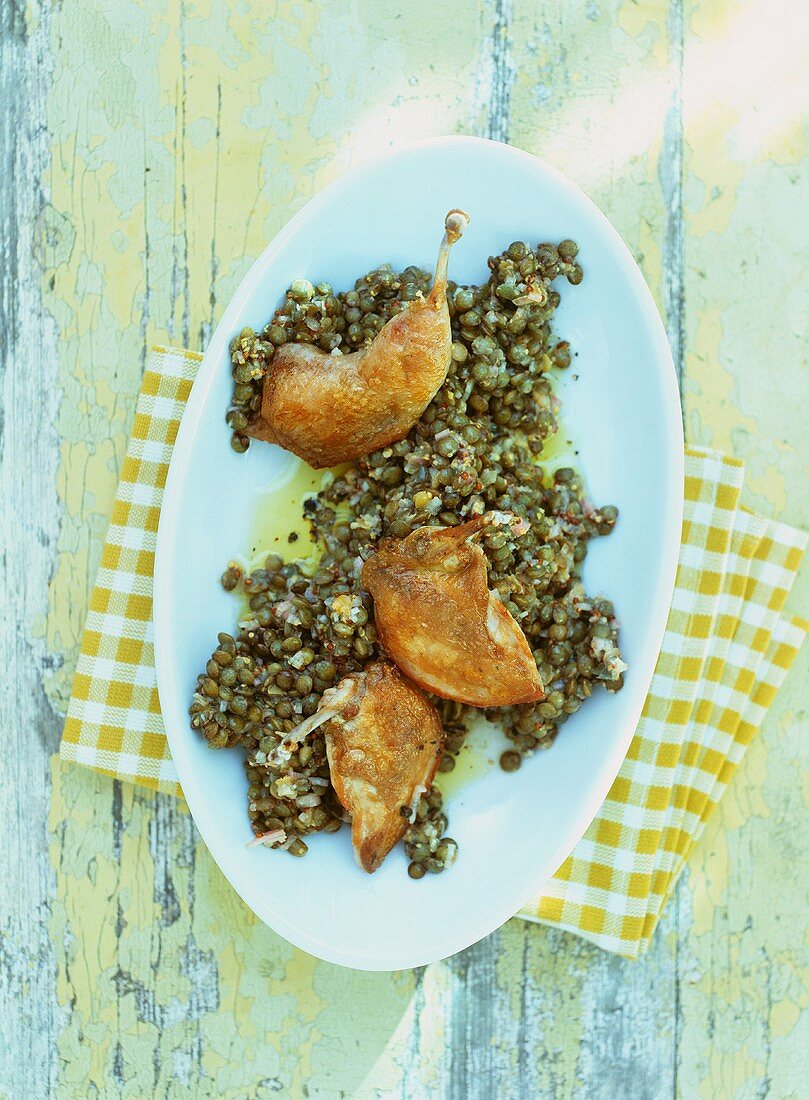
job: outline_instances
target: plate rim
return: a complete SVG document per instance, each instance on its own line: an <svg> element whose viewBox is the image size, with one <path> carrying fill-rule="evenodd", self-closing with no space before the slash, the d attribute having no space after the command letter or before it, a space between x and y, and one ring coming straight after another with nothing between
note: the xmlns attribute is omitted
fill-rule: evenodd
<svg viewBox="0 0 809 1100"><path fill-rule="evenodd" d="M641 716L664 635L674 589L681 540L685 452L680 391L671 351L658 307L632 253L606 215L580 187L547 161L515 146L475 136L450 135L406 143L351 168L317 192L282 227L253 262L230 299L208 343L183 412L172 452L162 500L155 549L153 596L153 639L158 696L162 700L172 696L164 655L169 651L168 594L172 574L164 565L177 530L170 506L187 465L188 443L194 438L223 354L232 337L234 321L265 270L285 243L327 202L390 160L421 149L464 145L495 148L502 156L527 161L545 173L556 185L569 192L600 221L630 283L632 295L643 314L655 346L654 369L659 376L664 400L664 437L668 455L666 464L665 559L661 564L649 629L656 642L643 664L644 688L605 762L583 809L565 830L562 864L595 818L623 762ZM163 725L180 784L194 823L208 850L229 885L263 922L293 945L325 961L360 970L389 972L411 968L451 956L485 938L517 913L524 901L537 894L553 875L542 872L528 880L517 901L511 895L493 908L489 918L471 937L464 936L461 943L439 953L391 950L382 957L360 958L356 952L339 950L294 926L258 899L249 899L228 874L217 852L216 830L203 810L205 798L184 750L188 724L179 727L165 717L170 704L160 703ZM632 672L638 676L637 661Z"/></svg>

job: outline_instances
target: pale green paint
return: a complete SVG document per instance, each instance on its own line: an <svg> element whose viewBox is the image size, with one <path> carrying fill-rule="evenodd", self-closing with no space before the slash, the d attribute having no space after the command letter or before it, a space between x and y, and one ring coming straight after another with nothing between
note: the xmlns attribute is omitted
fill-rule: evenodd
<svg viewBox="0 0 809 1100"><path fill-rule="evenodd" d="M681 147L676 7L631 2L391 4L76 2L28 9L29 42L54 59L44 116L50 151L33 245L50 377L59 394L58 543L47 608L26 602L24 629L65 661L41 674L53 705L64 709L87 600L127 438L147 340L202 344L252 259L295 209L326 182L386 145L445 132L508 132L512 141L553 161L592 194L628 240L661 303L685 290L686 425L691 439L735 450L749 465L749 502L790 521L809 525L806 357L800 330L805 261L796 252L796 221L807 196L807 154L797 103L775 93L779 76L788 88L796 53L784 19L763 4L706 3L686 8ZM4 1067L9 1080L50 1082L57 1096L309 1096L630 1096L783 1097L800 1094L809 1070L805 891L797 879L807 840L805 653L695 855L648 956L636 964L614 959L571 937L515 921L465 955L416 975L361 975L311 960L260 925L229 889L175 803L53 761L49 826L52 869L39 869L49 952L44 970L22 953L14 964L30 978L35 1022L49 1038L49 1064ZM670 157L683 147L684 264L676 253L679 182ZM508 34L496 41L498 12Z"/></svg>

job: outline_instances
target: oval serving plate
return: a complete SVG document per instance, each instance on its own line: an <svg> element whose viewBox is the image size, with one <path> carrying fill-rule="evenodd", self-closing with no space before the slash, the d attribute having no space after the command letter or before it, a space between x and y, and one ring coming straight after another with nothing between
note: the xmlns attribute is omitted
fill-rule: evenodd
<svg viewBox="0 0 809 1100"><path fill-rule="evenodd" d="M223 873L257 915L290 942L326 960L366 970L392 970L424 964L455 953L490 933L539 891L594 818L621 764L641 712L663 635L674 583L682 515L683 447L679 399L669 347L652 298L627 248L599 210L573 184L536 158L508 146L473 138L444 138L413 145L347 174L316 197L294 217L254 264L224 313L201 364L179 431L164 495L155 568L154 626L159 695L170 747L196 826ZM343 289L380 262L432 267L444 213L455 206L471 211L472 223L451 257L451 279L479 283L487 277L486 259L518 238L536 242L570 237L578 241L586 279L577 288L564 284L554 330L570 341L578 358L555 385L563 400L563 428L573 440L592 500L618 505L621 517L612 536L592 542L584 573L588 592L605 594L616 605L628 674L620 694L598 691L562 729L552 749L532 757L513 775L489 767L452 793L446 810L460 849L456 864L442 875L411 881L400 845L372 877L356 868L348 831L313 837L304 859L245 845L250 837L241 753L211 750L189 727L187 710L195 684L221 630L233 629L238 607L217 581L228 559L248 555L261 495L290 476L299 461L275 447L255 443L245 456L232 452L224 416L231 390L228 342L244 326L263 327L293 278L302 275Z"/></svg>

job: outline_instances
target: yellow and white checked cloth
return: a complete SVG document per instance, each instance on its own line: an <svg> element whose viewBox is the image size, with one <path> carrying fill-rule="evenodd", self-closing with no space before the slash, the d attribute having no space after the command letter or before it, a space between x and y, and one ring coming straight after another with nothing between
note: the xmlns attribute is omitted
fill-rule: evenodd
<svg viewBox="0 0 809 1100"><path fill-rule="evenodd" d="M519 914L582 935L608 950L635 958L649 943L663 907L688 856L761 723L806 634L809 624L784 614L783 608L807 541L806 533L748 512L739 506L744 471L741 463L711 450L687 451L683 535L675 593L660 655L642 717L625 761L595 821L543 892ZM177 429L201 357L188 351L154 349L143 382L130 442L91 601L61 747L61 757L164 791L182 795L162 726L155 676L151 620L154 549L163 489Z"/></svg>

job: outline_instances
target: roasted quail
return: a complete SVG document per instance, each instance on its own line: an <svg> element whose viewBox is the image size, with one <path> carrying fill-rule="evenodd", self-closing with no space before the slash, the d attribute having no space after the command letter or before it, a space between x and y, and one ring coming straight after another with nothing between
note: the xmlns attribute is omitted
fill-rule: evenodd
<svg viewBox="0 0 809 1100"><path fill-rule="evenodd" d="M403 835L422 793L430 787L443 751L444 731L438 714L433 704L390 663L372 662L361 672L349 674L335 687L324 692L318 711L294 730L280 746L280 754L287 752L318 726L323 726L332 784L341 803L352 819L352 842L358 862L363 869L372 874Z"/></svg>
<svg viewBox="0 0 809 1100"><path fill-rule="evenodd" d="M544 692L535 661L522 630L496 594L488 589L486 555L472 540L490 523L513 523L514 517L491 513L455 527L421 527L402 540L384 539L363 567L361 580L374 599L375 622L383 647L402 672L428 692L477 707L496 707L532 702L543 698Z"/></svg>
<svg viewBox="0 0 809 1100"><path fill-rule="evenodd" d="M447 217L430 295L412 302L385 325L367 347L346 355L328 353L307 343L290 343L279 347L264 379L259 415L246 431L251 437L278 444L298 455L316 469L354 460L405 436L446 379L451 359L451 329L446 294L448 257L451 247L463 233L469 219L463 211L452 210Z"/></svg>

